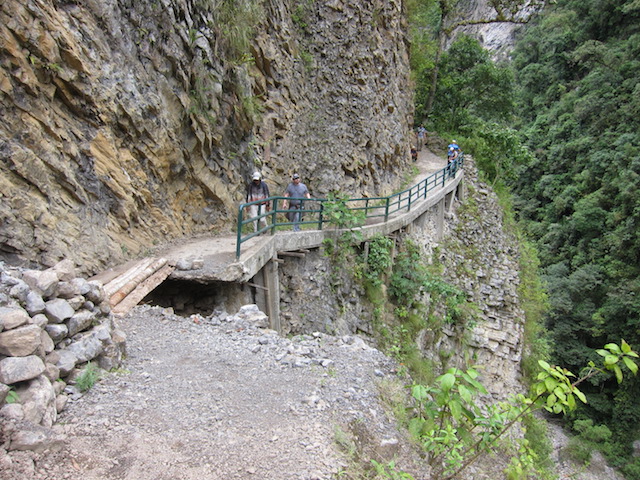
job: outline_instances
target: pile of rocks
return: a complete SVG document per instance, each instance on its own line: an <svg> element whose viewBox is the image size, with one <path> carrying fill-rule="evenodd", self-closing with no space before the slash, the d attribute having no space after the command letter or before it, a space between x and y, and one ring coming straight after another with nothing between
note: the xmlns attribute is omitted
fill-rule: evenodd
<svg viewBox="0 0 640 480"><path fill-rule="evenodd" d="M69 395L75 392L73 384L87 362L93 362L102 369L109 370L119 366L125 350L125 335L115 327L108 303L101 285L76 276L73 264L66 260L46 270L28 270L8 267L0 262L0 416L4 420L0 438L0 444L7 450L21 450L47 448L40 444L47 441L46 429L55 423L58 413L64 409ZM39 434L32 435L40 427Z"/></svg>

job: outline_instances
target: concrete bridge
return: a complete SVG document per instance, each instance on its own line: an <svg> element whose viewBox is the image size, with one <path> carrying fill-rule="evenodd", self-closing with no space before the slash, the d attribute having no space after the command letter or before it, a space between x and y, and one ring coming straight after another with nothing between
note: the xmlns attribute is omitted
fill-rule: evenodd
<svg viewBox="0 0 640 480"><path fill-rule="evenodd" d="M108 295L113 299L112 306L114 313L124 314L167 278L203 284L218 282L247 283L256 288L256 304L268 315L273 329L280 331L280 292L278 276L278 265L288 256L303 256L311 250L319 248L325 239L336 239L347 229L330 229L318 230L285 231L269 235L252 236L243 242L241 254L237 257L238 235L199 238L165 250L154 259L145 259L144 265L137 263L95 277L104 284ZM434 172L433 163L417 161L420 173L413 182L417 185L435 176L438 183L413 200L407 197L405 203L384 221L379 221L357 228L361 241L365 242L378 235L388 235L400 230L409 228L429 211L436 209L437 236L442 236L445 210L451 209L454 198L463 199L464 193L463 185L464 171L461 167L454 172L444 167ZM129 285L123 292L123 285Z"/></svg>

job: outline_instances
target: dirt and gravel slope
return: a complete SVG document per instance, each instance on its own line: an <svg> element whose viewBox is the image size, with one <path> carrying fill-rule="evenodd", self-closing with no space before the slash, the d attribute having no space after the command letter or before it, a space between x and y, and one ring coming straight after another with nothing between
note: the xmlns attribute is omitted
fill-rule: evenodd
<svg viewBox="0 0 640 480"><path fill-rule="evenodd" d="M318 333L288 340L263 327L265 316L251 307L234 316L180 317L163 308L143 306L135 309L119 323L127 335L127 360L121 371L106 374L91 390L69 403L55 428L68 438L62 451L44 454L14 452L12 469L0 478L9 480L116 479L156 480L167 479L201 480L210 479L304 480L337 478L340 472L355 468L356 461L339 445L366 453L360 461L397 459L399 465L415 473L413 455L380 403L378 385L397 378L395 363L354 336L338 338Z"/></svg>

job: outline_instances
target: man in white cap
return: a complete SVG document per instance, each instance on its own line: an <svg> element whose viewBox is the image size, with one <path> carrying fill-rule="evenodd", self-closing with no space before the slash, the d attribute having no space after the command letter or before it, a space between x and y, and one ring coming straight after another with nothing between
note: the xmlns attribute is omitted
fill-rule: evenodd
<svg viewBox="0 0 640 480"><path fill-rule="evenodd" d="M260 172L257 171L252 174L252 181L248 184L247 188L246 203L262 200L268 198L270 195L268 186L262 179ZM253 204L249 206L249 214L250 218L254 218L265 213L270 211L270 204L266 200L265 202ZM260 219L254 221L254 231L258 232L258 220L260 223L262 228L268 227L266 217L261 217Z"/></svg>

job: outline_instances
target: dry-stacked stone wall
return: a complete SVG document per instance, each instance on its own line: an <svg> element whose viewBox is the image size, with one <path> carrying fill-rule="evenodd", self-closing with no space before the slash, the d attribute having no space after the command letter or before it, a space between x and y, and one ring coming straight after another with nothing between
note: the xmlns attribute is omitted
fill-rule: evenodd
<svg viewBox="0 0 640 480"><path fill-rule="evenodd" d="M110 370L119 366L125 351L125 336L116 327L101 284L77 277L72 262L65 260L43 271L12 268L0 263L0 416L7 424L17 422L24 426L51 427L56 421L58 413L62 411L70 395L77 393L74 383L76 378L89 361L101 369ZM25 436L14 430L10 435L5 428L0 433L6 449L24 449Z"/></svg>

